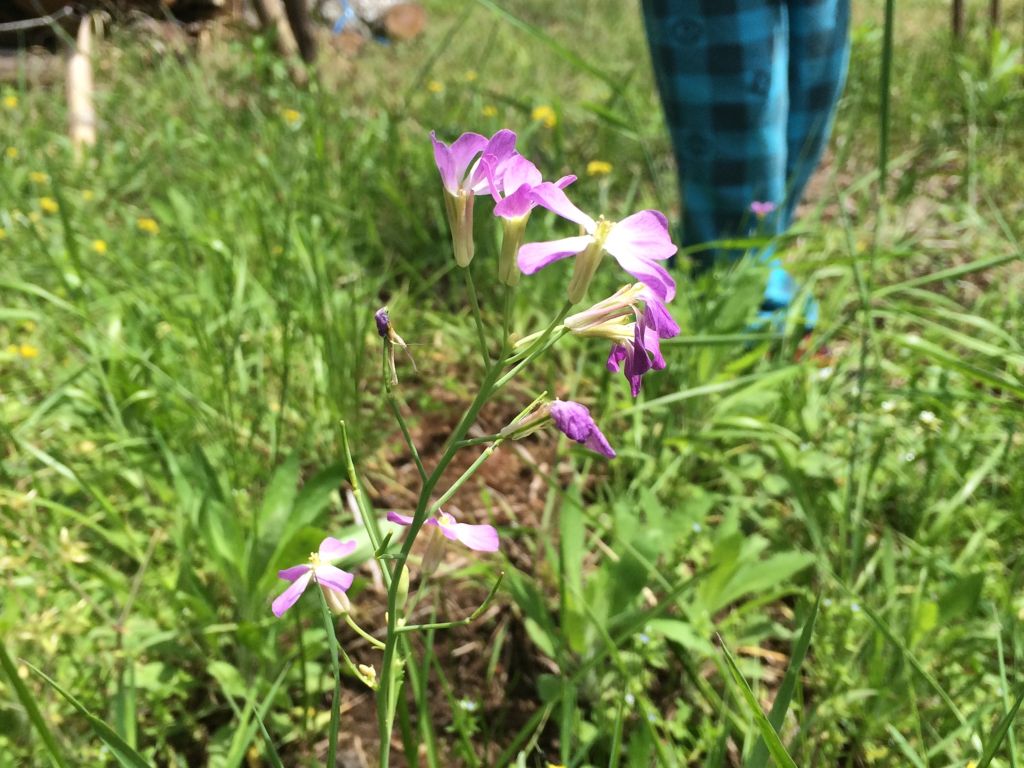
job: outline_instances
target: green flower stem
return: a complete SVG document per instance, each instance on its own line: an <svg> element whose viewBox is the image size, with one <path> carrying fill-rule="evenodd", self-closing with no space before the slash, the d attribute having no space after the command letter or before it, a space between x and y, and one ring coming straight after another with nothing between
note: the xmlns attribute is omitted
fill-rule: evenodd
<svg viewBox="0 0 1024 768"><path fill-rule="evenodd" d="M458 443L458 448L462 448L489 443L501 438L500 434L492 434L475 438L471 438L463 440Z"/></svg>
<svg viewBox="0 0 1024 768"><path fill-rule="evenodd" d="M417 536L429 515L431 497L434 489L459 449L462 441L484 405L497 389L509 382L529 363L551 346L561 334L548 342L555 329L564 319L573 306L568 302L538 340L523 356L520 362L503 376L499 376L506 365L509 343L507 336L503 339L498 359L487 366L485 375L477 394L450 435L438 464L423 482L416 508L401 549L395 558L391 573L400 574L405 567ZM396 659L399 631L398 591L400 579L391 577L389 581L387 621L387 635L383 654L378 692L378 725L380 736L379 765L383 768L389 767L391 733L397 708L403 662L402 658ZM471 278L467 271L467 284L476 317L480 319L479 308ZM511 300L507 299L506 312L511 312ZM385 378L390 373L384 370Z"/></svg>
<svg viewBox="0 0 1024 768"><path fill-rule="evenodd" d="M390 343L385 339L382 344L383 354L383 378L387 401L393 414L401 429L404 439L419 473L421 481L426 480L427 475L416 447L412 439L410 431L401 411L401 404L397 395L394 391L390 375L389 356L389 349Z"/></svg>
<svg viewBox="0 0 1024 768"><path fill-rule="evenodd" d="M541 337L529 350L526 356L501 378L495 383L495 390L500 389L512 379L527 365L544 353L569 331L563 327L554 333L554 324L544 332Z"/></svg>
<svg viewBox="0 0 1024 768"><path fill-rule="evenodd" d="M434 488L458 450L458 445L493 392L498 375L503 366L504 348L503 344L502 356L497 362L489 367L478 393L455 428L436 467L424 483L414 515L401 550L395 559L392 573L399 574L405 566L417 535L428 517L429 501ZM397 603L399 578L391 578L388 596L388 630L381 670L378 698L378 725L380 732L380 768L387 768L389 764L391 727L393 723L397 701L397 686L400 669L395 668L395 654L398 637L398 616Z"/></svg>
<svg viewBox="0 0 1024 768"><path fill-rule="evenodd" d="M502 344L507 346L511 331L511 324L516 287L506 285L504 289L502 332Z"/></svg>
<svg viewBox="0 0 1024 768"><path fill-rule="evenodd" d="M363 500L363 494L355 468L347 431L346 422L340 422L343 455L346 465L346 472L357 504L359 509L363 524L375 553L381 553L382 547L382 537L376 519L371 510L366 509ZM390 587L390 571L382 565L380 569L385 583ZM385 367L384 377L388 381L389 374Z"/></svg>
<svg viewBox="0 0 1024 768"><path fill-rule="evenodd" d="M360 627L352 618L351 615L346 613L344 618L346 623L350 627L361 637L371 644L371 646L380 650L383 650L385 646L383 642L371 635Z"/></svg>
<svg viewBox="0 0 1024 768"><path fill-rule="evenodd" d="M332 766L336 765L337 742L340 722L341 680L340 676L339 653L340 645L337 639L333 620L322 591L318 587L316 591L320 601L322 615L330 649L332 669L335 680L334 694L332 699L328 749L327 765Z"/></svg>
<svg viewBox="0 0 1024 768"><path fill-rule="evenodd" d="M459 489L469 479L500 445L505 440L499 436L493 443L480 454L477 458L453 484L449 488L430 508L430 513L428 517L434 515Z"/></svg>
<svg viewBox="0 0 1024 768"><path fill-rule="evenodd" d="M485 599L478 608L473 611L469 616L463 619L454 621L409 625L405 625L397 628L397 633L406 633L416 631L426 630L447 629L466 625L470 624L482 615L492 602L503 580L505 574L502 571Z"/></svg>
<svg viewBox="0 0 1024 768"><path fill-rule="evenodd" d="M490 359L482 315L474 283L471 272L471 267L469 265L463 270L468 294L473 312L483 364L486 367L490 365Z"/></svg>

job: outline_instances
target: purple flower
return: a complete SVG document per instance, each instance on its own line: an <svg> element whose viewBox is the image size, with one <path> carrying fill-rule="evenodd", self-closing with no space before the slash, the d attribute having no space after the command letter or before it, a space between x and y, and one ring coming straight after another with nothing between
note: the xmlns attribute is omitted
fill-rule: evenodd
<svg viewBox="0 0 1024 768"><path fill-rule="evenodd" d="M437 139L435 133L431 132L435 161L442 180L447 215L452 233L454 255L458 266L467 267L473 258L474 248L472 228L473 204L475 195L492 193L491 183L487 173L502 166L515 151L516 134L508 129L502 129L489 139L477 133L464 133L449 146Z"/></svg>
<svg viewBox="0 0 1024 768"><path fill-rule="evenodd" d="M378 334L383 338L387 338L390 330L390 321L387 307L382 307L376 311L374 317Z"/></svg>
<svg viewBox="0 0 1024 768"><path fill-rule="evenodd" d="M775 203L768 201L753 201L750 205L750 209L753 214L759 218L763 218L776 210L776 206Z"/></svg>
<svg viewBox="0 0 1024 768"><path fill-rule="evenodd" d="M502 220L503 236L498 269L499 279L504 285L515 286L518 282L520 273L516 263L516 258L523 240L529 215L537 203L533 196L533 190L545 183L540 172L533 163L515 152L507 160L496 163L489 157L484 157L480 164L485 167L492 194L496 203L493 213ZM576 180L575 175L564 176L554 183L558 188L564 188Z"/></svg>
<svg viewBox="0 0 1024 768"><path fill-rule="evenodd" d="M599 302L588 309L565 318L564 326L577 336L607 338L614 343L606 365L613 373L623 369L634 397L639 393L642 376L649 371L663 369L666 365L660 349L660 340L678 336L680 328L661 299L647 286L641 283L623 287L610 297Z"/></svg>
<svg viewBox="0 0 1024 768"><path fill-rule="evenodd" d="M423 525L436 526L446 539L459 541L467 547L476 551L493 552L499 550L499 538L496 529L490 525L477 525L458 523L452 515L439 510L436 517L429 517ZM386 517L389 521L406 527L412 523L414 517L402 515L391 510Z"/></svg>
<svg viewBox="0 0 1024 768"><path fill-rule="evenodd" d="M536 202L563 217L580 225L586 234L553 241L527 244L519 249L518 264L523 273L532 274L555 261L578 255L569 289L569 300L574 303L582 299L598 266L603 252L609 253L624 270L646 285L663 301L669 301L675 296L675 281L659 263L673 255L677 249L671 241L666 218L658 211L646 210L635 213L618 222L601 219L596 221L571 203L563 191L554 184L546 183L534 188L531 194Z"/></svg>
<svg viewBox="0 0 1024 768"><path fill-rule="evenodd" d="M352 553L357 547L356 541L352 540L343 542L333 537L327 537L321 542L318 552L310 554L308 563L294 566L278 572L279 578L293 583L279 596L273 601L272 610L275 616L280 617L296 602L313 579L324 590L330 590L344 595L353 582L353 575L325 562L340 559Z"/></svg>
<svg viewBox="0 0 1024 768"><path fill-rule="evenodd" d="M514 153L505 161L498 164L488 161L488 178L495 203L494 214L504 219L513 219L528 215L539 204L532 193L536 189L551 184L559 189L563 189L578 179L575 175L566 175L554 182L544 182L540 172L533 163L518 153Z"/></svg>
<svg viewBox="0 0 1024 768"><path fill-rule="evenodd" d="M557 428L566 436L592 450L609 458L614 458L616 453L600 430L591 416L588 408L576 402L556 400L549 405L550 415Z"/></svg>

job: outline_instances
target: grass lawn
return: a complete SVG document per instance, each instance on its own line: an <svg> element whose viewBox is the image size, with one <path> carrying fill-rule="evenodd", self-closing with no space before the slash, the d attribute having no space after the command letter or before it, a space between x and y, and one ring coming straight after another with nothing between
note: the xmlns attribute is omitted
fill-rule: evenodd
<svg viewBox="0 0 1024 768"><path fill-rule="evenodd" d="M61 87L0 86L0 768L53 765L266 766L324 765L335 681L322 612L308 595L281 620L270 614L279 568L303 561L325 535L356 539L352 618L380 640L389 624L372 520L417 507L420 459L430 471L486 375L463 273L455 264L430 138L510 127L547 179L574 172L573 201L616 220L645 207L679 216L675 169L634 2L431 1L428 34L408 44L369 44L355 60L327 52L319 78L300 90L265 40L221 29L202 55L171 56L155 39L113 27L94 64L101 141L81 164L71 159ZM1023 693L1024 381L1024 132L1022 9L1006 8L1003 35L989 37L979 16L962 45L950 42L945 2L897 3L893 68L886 78L882 6L856 9L850 77L828 155L780 252L822 313L816 332L802 340L795 314L782 335L750 332L767 270L753 258L693 279L680 260L674 313L683 333L663 345L667 368L648 376L638 399L604 366L607 344L566 336L465 424L471 442L439 476L436 497L464 474L486 442L541 393L587 404L619 454L610 462L546 430L500 446L445 505L462 522L494 524L503 542L495 555L448 546L428 579L430 551L414 549L407 621L433 624L470 616L504 573L495 598L470 625L400 635L410 656L393 731L393 766L767 766L767 712L780 735L768 742L801 766L1022 766L1021 721L1005 717ZM499 350L504 318L514 339L545 329L565 302L566 265L523 277L507 314L496 275L500 232L481 204L473 272L489 352ZM378 765L379 733L374 694L351 674L341 675L339 766ZM394 400L384 383L374 311L384 303L410 354L399 352ZM355 662L382 668L374 643L339 621L338 640ZM566 237L568 225L538 209L529 222L530 241ZM588 297L608 296L624 279L607 259ZM45 673L99 720L89 720L37 672ZM888 135L879 120L886 85L892 101ZM392 416L403 412L415 455Z"/></svg>

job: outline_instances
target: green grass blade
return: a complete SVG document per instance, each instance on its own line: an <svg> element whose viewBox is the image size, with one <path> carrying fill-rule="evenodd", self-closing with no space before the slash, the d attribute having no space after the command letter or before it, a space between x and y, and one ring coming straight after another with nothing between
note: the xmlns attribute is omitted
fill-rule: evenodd
<svg viewBox="0 0 1024 768"><path fill-rule="evenodd" d="M28 664L29 668L43 679L85 717L96 736L108 746L120 765L124 768L151 768L150 764L106 723L92 713L80 702L51 678L33 665Z"/></svg>
<svg viewBox="0 0 1024 768"><path fill-rule="evenodd" d="M796 764L786 750L779 736L765 715L748 684L743 677L726 645L722 641L722 650L727 664L736 683L740 688L743 698L749 707L769 752L775 763L780 768L796 768Z"/></svg>
<svg viewBox="0 0 1024 768"><path fill-rule="evenodd" d="M976 768L987 768L993 759L998 748L1009 731L1009 729L1024 699L1024 686L1022 686L1013 706L1001 719L997 725L985 750L982 758L978 763Z"/></svg>
<svg viewBox="0 0 1024 768"><path fill-rule="evenodd" d="M800 670L809 647L815 625L821 599L819 595L814 604L793 650L790 661L768 717L769 722L775 731L779 731L795 692ZM762 739L755 746L750 758L746 764L747 768L762 768L767 764L768 752L766 743Z"/></svg>
<svg viewBox="0 0 1024 768"><path fill-rule="evenodd" d="M914 288L947 280L955 280L967 275L995 268L1004 264L1020 260L1021 256L1017 252L988 258L980 259L915 277L907 280L879 287L872 292L873 298L878 298L898 293Z"/></svg>
<svg viewBox="0 0 1024 768"><path fill-rule="evenodd" d="M537 27L527 22L503 8L491 0L477 0L478 3L494 13L515 27L527 33L541 42L566 61L578 69L594 76L606 83L615 91L619 91L619 84L612 76L596 66L588 62Z"/></svg>
<svg viewBox="0 0 1024 768"><path fill-rule="evenodd" d="M60 768L70 768L67 763L52 733L45 722L30 692L18 676L17 670L4 645L0 641L0 667L6 675L29 719L39 735L50 756L52 763Z"/></svg>

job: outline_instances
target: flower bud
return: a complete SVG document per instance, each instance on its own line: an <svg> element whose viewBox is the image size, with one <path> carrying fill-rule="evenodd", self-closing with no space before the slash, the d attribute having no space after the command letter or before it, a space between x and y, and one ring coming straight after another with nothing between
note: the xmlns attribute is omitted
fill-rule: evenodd
<svg viewBox="0 0 1024 768"><path fill-rule="evenodd" d="M337 616L345 616L351 612L351 604L346 594L327 587L321 584L320 587L328 607L333 614Z"/></svg>
<svg viewBox="0 0 1024 768"><path fill-rule="evenodd" d="M358 664L357 668L360 673L372 687L376 685L377 677L375 669L372 665L362 664Z"/></svg>
<svg viewBox="0 0 1024 768"><path fill-rule="evenodd" d="M399 580L396 598L396 607L400 610L403 608L408 598L410 582L409 572L407 567L403 565Z"/></svg>

